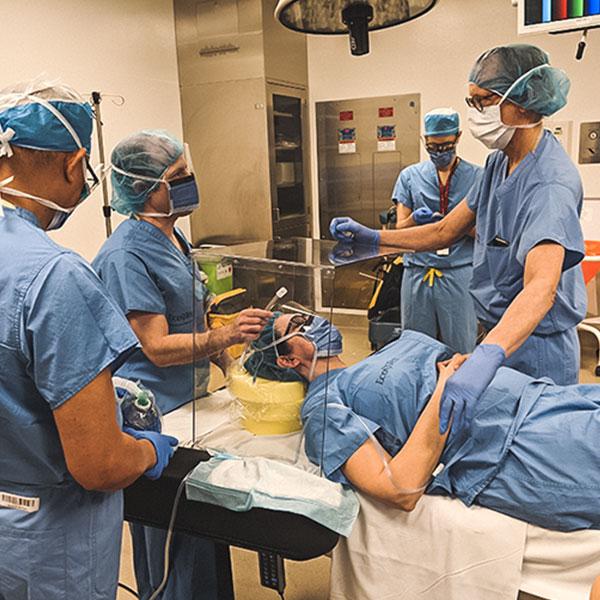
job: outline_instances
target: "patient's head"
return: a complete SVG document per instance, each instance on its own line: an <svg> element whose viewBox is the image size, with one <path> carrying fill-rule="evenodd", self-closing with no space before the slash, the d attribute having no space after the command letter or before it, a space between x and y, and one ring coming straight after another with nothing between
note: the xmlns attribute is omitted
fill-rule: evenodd
<svg viewBox="0 0 600 600"><path fill-rule="evenodd" d="M252 344L256 351L245 363L245 367L251 374L273 380L288 381L295 379L311 380L327 367L328 357L337 357L342 351L342 337L338 330L325 319L315 316L297 313L293 314L276 313L273 319L263 331L259 339Z"/></svg>

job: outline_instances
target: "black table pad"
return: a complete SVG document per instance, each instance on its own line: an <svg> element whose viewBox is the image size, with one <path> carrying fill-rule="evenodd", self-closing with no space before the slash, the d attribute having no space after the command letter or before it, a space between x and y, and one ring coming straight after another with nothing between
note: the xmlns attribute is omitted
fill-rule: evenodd
<svg viewBox="0 0 600 600"><path fill-rule="evenodd" d="M213 540L220 543L252 550L270 552L292 560L308 560L322 555L334 548L339 538L338 534L302 515L259 508L254 508L246 512L237 512L215 505L187 500L184 489L181 497L174 530ZM182 480L199 462L208 460L209 456L205 451L186 448L178 448L160 479L155 481L142 477L125 490L125 520L167 529L177 489Z"/></svg>

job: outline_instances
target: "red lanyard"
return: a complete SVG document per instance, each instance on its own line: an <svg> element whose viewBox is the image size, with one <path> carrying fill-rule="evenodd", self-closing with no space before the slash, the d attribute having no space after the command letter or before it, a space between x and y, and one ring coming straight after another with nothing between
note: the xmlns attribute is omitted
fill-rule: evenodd
<svg viewBox="0 0 600 600"><path fill-rule="evenodd" d="M456 169L458 165L460 159L457 159L454 164L449 174L445 185L442 184L439 172L437 173L438 177L438 181L440 198L440 211L442 215L446 215L448 212L449 204L450 186L451 180Z"/></svg>

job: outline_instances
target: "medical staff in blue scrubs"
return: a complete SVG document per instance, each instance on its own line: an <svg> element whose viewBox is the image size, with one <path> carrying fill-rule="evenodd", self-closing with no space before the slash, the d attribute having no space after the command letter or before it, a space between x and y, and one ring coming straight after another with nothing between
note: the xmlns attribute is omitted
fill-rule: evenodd
<svg viewBox="0 0 600 600"><path fill-rule="evenodd" d="M404 268L401 291L401 312L403 328L415 330L437 338L460 353L472 352L475 347L477 331L477 320L469 287L472 275L473 239L468 234L449 247L432 252L422 252L404 255ZM461 135L458 113L452 109L442 108L426 113L424 120L424 144L431 159L402 169L393 190L392 199L397 205L398 217L396 229L431 223L441 219L463 200L483 169L457 156L456 147Z"/></svg>
<svg viewBox="0 0 600 600"><path fill-rule="evenodd" d="M209 373L209 358L225 370L228 362L225 350L228 346L254 340L272 313L258 309L244 309L232 324L217 330L205 331L205 307L209 296L201 274L190 257L190 245L182 231L174 225L180 217L187 216L200 205L196 179L186 158L183 144L165 131L149 130L136 133L124 139L114 148L111 157L113 197L112 208L132 218L122 223L105 243L92 265L129 321L142 345L118 371L118 375L141 383L152 391L163 413L167 413L206 393ZM212 599L218 596L214 543L177 533L173 538L171 568L167 584L159 597L165 600ZM132 524L136 578L141 599L148 599L163 578L166 531Z"/></svg>
<svg viewBox="0 0 600 600"><path fill-rule="evenodd" d="M149 477L158 478L173 452L178 440L152 432L122 432L117 419L117 407L111 375L137 347L137 340L125 318L89 265L77 254L56 244L45 232L60 228L78 205L90 195L92 188L86 179L88 173L95 184L99 180L88 164L93 122L91 107L70 87L39 80L0 92L0 583L0 598L11 600L112 600L116 597L123 517L121 490L145 472Z"/></svg>
<svg viewBox="0 0 600 600"><path fill-rule="evenodd" d="M472 134L494 152L488 156L482 176L463 202L440 222L399 231L374 231L346 218L332 220L331 231L335 237L388 245L397 245L421 251L444 247L462 237L476 224L476 232L471 289L478 318L488 331L484 341L449 381L442 401L440 426L445 430L453 414L452 430L458 432L470 423L475 403L502 363L535 377L547 377L564 386L578 381L580 351L576 327L585 315L586 299L582 273L578 263L584 258L584 242L579 220L583 197L581 178L575 166L555 136L543 128L543 117L552 115L566 105L570 82L564 71L550 65L548 54L535 46L520 44L493 48L478 57L469 77L469 123Z"/></svg>
<svg viewBox="0 0 600 600"><path fill-rule="evenodd" d="M301 411L307 455L331 480L351 485L376 498L406 510L412 510L423 493L456 497L468 506L477 504L545 528L566 531L600 527L598 496L600 489L600 458L596 447L600 431L600 385L559 386L546 379L538 380L509 368L501 367L476 404L472 436L463 435L449 440L439 432L439 404L445 384L466 357L454 356L447 346L421 333L409 331L374 354L349 367L337 356L313 359L319 347L290 314L278 317L274 325L275 338L266 334L254 347L265 349L263 362L255 361L260 375L280 380L282 370L288 370L310 382ZM277 346L272 350L273 338Z"/></svg>

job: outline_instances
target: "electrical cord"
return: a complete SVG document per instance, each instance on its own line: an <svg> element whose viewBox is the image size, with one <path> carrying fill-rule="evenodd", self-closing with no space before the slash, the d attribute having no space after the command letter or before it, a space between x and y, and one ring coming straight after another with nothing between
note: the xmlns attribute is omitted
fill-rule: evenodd
<svg viewBox="0 0 600 600"><path fill-rule="evenodd" d="M174 525L178 511L180 498L186 483L194 469L192 469L187 473L178 486L172 509L165 543L164 556L164 568L162 581L149 598L148 600L155 600L165 587L169 576L170 560L170 550L172 541Z"/></svg>

